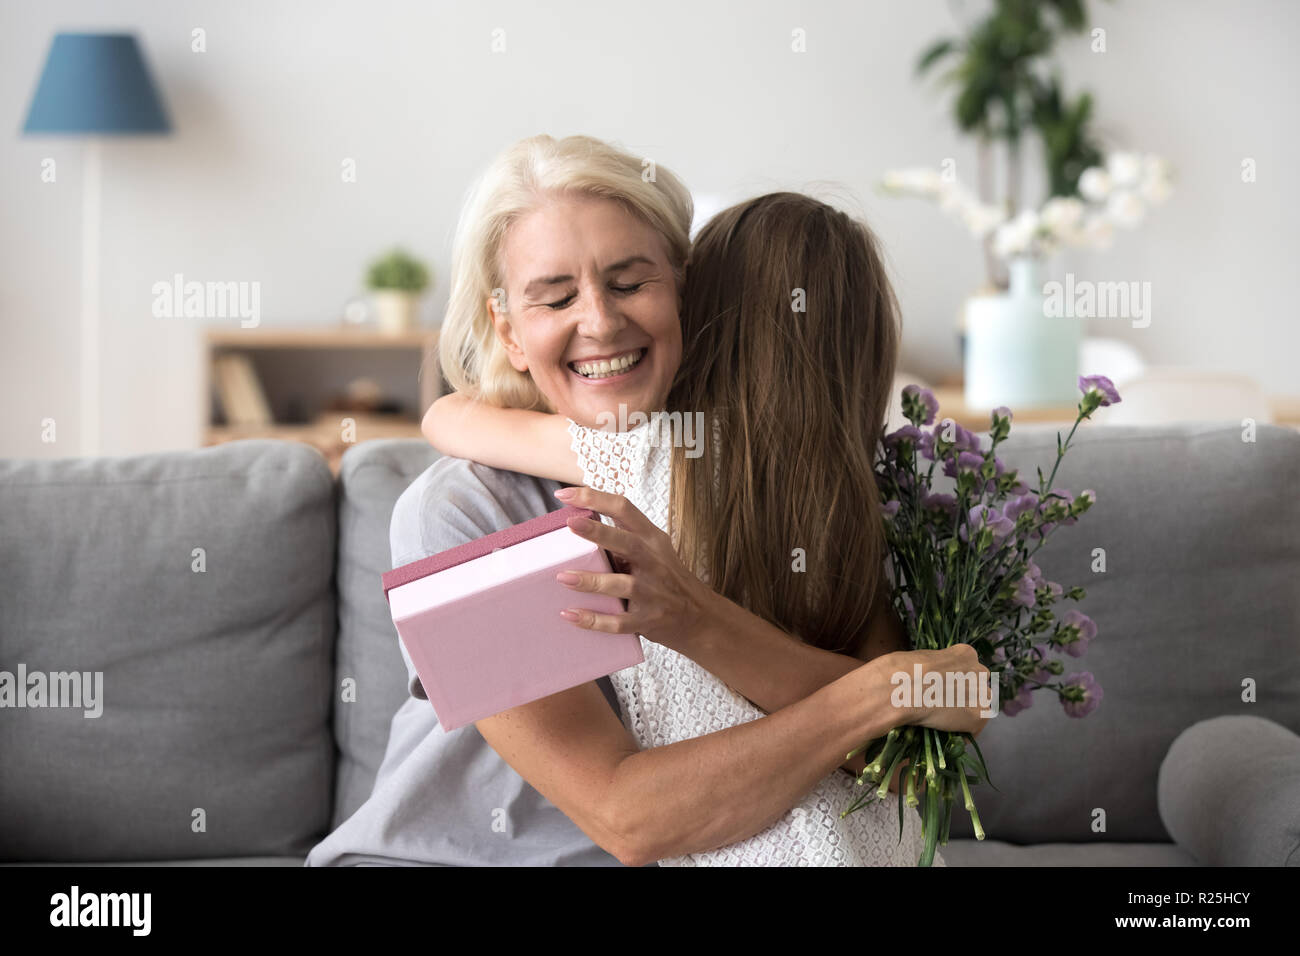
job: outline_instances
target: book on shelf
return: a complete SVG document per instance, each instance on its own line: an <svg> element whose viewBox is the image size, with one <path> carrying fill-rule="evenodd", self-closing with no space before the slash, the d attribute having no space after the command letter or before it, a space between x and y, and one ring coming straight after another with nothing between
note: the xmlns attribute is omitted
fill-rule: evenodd
<svg viewBox="0 0 1300 956"><path fill-rule="evenodd" d="M229 425L271 425L273 421L268 402L251 362L246 355L235 353L226 353L214 357L214 379L223 413Z"/></svg>

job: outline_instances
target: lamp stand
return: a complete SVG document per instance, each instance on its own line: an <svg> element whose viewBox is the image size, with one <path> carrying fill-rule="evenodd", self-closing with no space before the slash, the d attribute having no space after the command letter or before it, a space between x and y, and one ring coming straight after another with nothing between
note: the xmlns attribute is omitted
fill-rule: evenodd
<svg viewBox="0 0 1300 956"><path fill-rule="evenodd" d="M83 164L81 347L80 354L81 378L81 452L83 456L99 455L100 439L100 248L101 174L101 142L96 136L86 142Z"/></svg>

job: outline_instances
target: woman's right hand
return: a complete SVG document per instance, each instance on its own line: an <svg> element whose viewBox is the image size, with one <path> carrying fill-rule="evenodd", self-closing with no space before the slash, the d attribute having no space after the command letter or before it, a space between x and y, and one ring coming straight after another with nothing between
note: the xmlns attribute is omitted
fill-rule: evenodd
<svg viewBox="0 0 1300 956"><path fill-rule="evenodd" d="M981 711L995 709L998 703L991 700L987 709L980 701L981 688L987 686L989 670L979 660L977 653L971 645L962 643L942 650L921 650L894 652L887 655L891 678L897 673L906 677L905 688L915 685L916 667L920 666L921 684L916 695L905 709L905 723L958 733L969 733L977 736L992 717L982 716ZM945 691L940 706L926 705L920 692L934 679L926 675L936 673ZM965 694L966 699L948 699L947 687L958 686L975 688L975 695ZM891 684L891 694L896 690L895 685ZM948 674L954 675L951 684ZM974 684L969 680L974 674Z"/></svg>

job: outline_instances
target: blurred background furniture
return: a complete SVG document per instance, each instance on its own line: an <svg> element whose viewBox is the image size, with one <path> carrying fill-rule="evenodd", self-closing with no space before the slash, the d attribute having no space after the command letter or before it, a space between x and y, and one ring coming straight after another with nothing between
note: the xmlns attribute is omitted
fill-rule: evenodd
<svg viewBox="0 0 1300 956"><path fill-rule="evenodd" d="M204 427L204 446L246 438L277 438L309 443L323 454L335 474L343 453L351 445L380 438L421 437L420 424L424 412L442 392L443 384L437 358L438 331L427 329L394 332L365 327L341 325L296 328L208 329L205 334L210 412Z"/></svg>
<svg viewBox="0 0 1300 956"><path fill-rule="evenodd" d="M1240 422L1248 417L1258 423L1273 423L1275 415L1270 400L1258 383L1246 375L1209 369L1174 366L1151 366L1125 383L1121 390L1122 402L1108 409L1103 421L1109 425L1132 424L1160 424L1188 420Z"/></svg>
<svg viewBox="0 0 1300 956"><path fill-rule="evenodd" d="M347 450L336 480L318 453L298 443L274 440L235 441L205 449L119 458L0 461L0 571L17 601L0 601L0 666L7 670L103 672L104 713L87 720L78 709L6 709L0 727L0 862L301 863L310 847L365 802L384 752L391 718L406 696L406 674L379 581L390 567L389 524L397 496L438 456L422 439L370 441ZM1223 798L1223 775L1198 774L1169 748L1182 734L1216 717L1251 717L1300 733L1300 669L1283 665L1300 655L1300 504L1291 487L1300 471L1300 433L1266 424L1245 454L1237 423L1082 428L1058 475L1058 487L1095 489L1098 501L1078 527L1050 537L1035 558L1051 580L1087 588L1079 607L1100 629L1078 669L1092 671L1106 693L1097 712L1071 721L1051 695L1036 695L1030 711L996 719L980 738L996 789L979 787L977 801L988 840L975 842L960 808L944 856L949 864L1153 865L1297 863L1295 802L1264 800L1229 818L1212 817L1179 844L1199 800ZM999 453L1025 474L1055 458L1055 435L1015 429ZM1238 729L1197 736L1211 766L1266 738ZM1161 766L1172 759L1179 783L1173 804L1157 794ZM1257 703L1242 702L1241 679L1267 676ZM1105 574L1090 570L1098 546L1108 554ZM192 828L196 809L204 810L206 830ZM206 571L195 572L195 549L202 548ZM342 701L344 681L354 681L355 697Z"/></svg>
<svg viewBox="0 0 1300 956"><path fill-rule="evenodd" d="M1132 345L1118 339L1091 336L1081 341L1079 374L1105 374L1121 393L1121 402L1080 425L1081 429L1096 424L1114 425L1159 424L1196 421L1236 421L1246 419L1300 429L1300 396L1269 395L1250 375L1193 366L1149 365ZM976 430L988 429L991 409L967 407L961 378L947 378L935 385L904 369L896 373L887 428L893 430L906 424L901 407L900 389L912 382L931 389L940 405L940 417L952 417L961 426ZM1078 413L1076 404L1038 407L1013 408L1013 424L1029 427L1069 425Z"/></svg>

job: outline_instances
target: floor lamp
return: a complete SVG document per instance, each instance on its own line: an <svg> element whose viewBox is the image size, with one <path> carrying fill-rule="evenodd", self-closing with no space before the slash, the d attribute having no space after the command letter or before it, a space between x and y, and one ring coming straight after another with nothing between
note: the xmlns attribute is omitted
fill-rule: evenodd
<svg viewBox="0 0 1300 956"><path fill-rule="evenodd" d="M23 126L23 133L86 136L83 176L81 346L81 454L91 456L99 453L100 425L99 272L101 136L168 133L171 128L135 37L127 34L56 33Z"/></svg>

